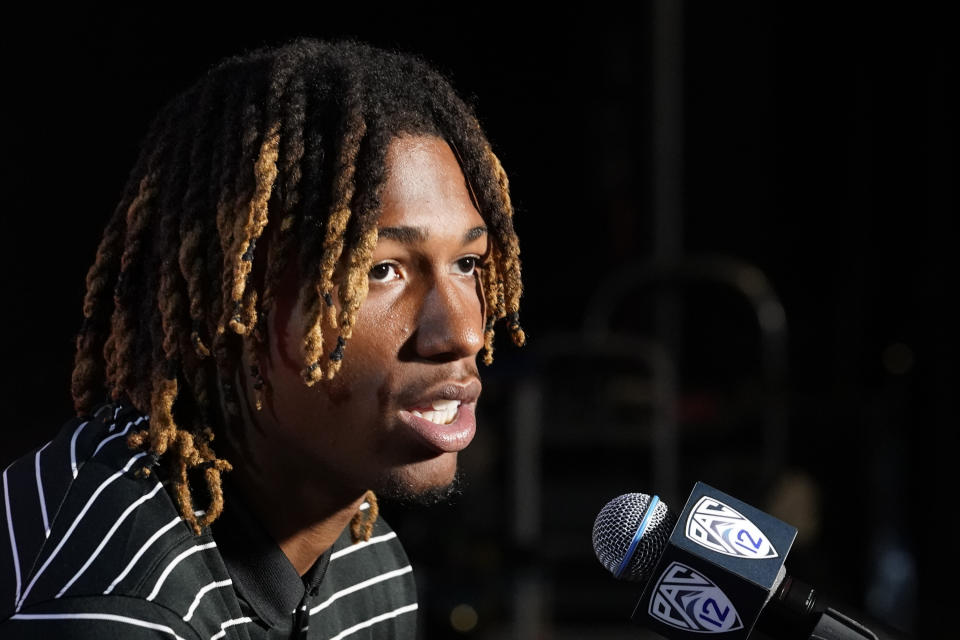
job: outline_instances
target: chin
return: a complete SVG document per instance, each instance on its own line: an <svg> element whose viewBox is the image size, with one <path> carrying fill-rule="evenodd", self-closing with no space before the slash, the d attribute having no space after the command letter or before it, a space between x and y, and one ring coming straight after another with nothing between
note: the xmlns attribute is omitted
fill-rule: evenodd
<svg viewBox="0 0 960 640"><path fill-rule="evenodd" d="M456 453L439 456L430 460L410 464L387 472L375 486L374 491L379 498L407 504L430 505L440 503L459 493L460 477L456 462Z"/></svg>

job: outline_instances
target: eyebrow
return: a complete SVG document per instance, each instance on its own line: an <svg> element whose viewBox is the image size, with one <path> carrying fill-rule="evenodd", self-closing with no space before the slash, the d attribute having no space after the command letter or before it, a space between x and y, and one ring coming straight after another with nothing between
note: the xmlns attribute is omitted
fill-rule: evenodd
<svg viewBox="0 0 960 640"><path fill-rule="evenodd" d="M429 231L424 227L410 226L397 226L393 227L382 227L378 229L378 239L391 239L406 245L411 245L420 243L426 241L429 235ZM464 235L464 245L478 239L487 234L487 228L484 226L479 226L469 229Z"/></svg>

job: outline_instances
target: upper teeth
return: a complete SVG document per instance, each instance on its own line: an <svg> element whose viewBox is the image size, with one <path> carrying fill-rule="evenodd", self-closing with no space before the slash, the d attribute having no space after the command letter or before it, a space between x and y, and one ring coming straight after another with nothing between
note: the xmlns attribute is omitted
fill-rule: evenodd
<svg viewBox="0 0 960 640"><path fill-rule="evenodd" d="M434 400L431 404L433 410L423 411L413 410L412 414L438 424L450 424L456 417L458 409L461 403L457 400Z"/></svg>

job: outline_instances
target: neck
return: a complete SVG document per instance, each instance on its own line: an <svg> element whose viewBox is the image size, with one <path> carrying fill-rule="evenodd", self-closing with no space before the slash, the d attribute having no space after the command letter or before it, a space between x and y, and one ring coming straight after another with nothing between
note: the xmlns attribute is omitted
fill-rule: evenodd
<svg viewBox="0 0 960 640"><path fill-rule="evenodd" d="M230 459L236 461L229 479L270 536L282 550L299 575L304 575L324 552L332 546L358 511L365 495L365 491L332 491L333 484L325 484L321 490L313 483L304 481L304 474L295 469L285 468L281 461L265 460L249 461L236 451L231 451Z"/></svg>
<svg viewBox="0 0 960 640"><path fill-rule="evenodd" d="M286 556L299 575L303 576L324 552L333 545L358 511L366 493L365 488L350 487L332 477L319 475L316 469L303 468L298 457L271 440L269 430L257 426L247 398L243 397L239 403L243 417L236 425L243 443L230 435L221 443L234 467L229 480L241 494L249 508ZM234 387L244 393L248 380L236 378Z"/></svg>

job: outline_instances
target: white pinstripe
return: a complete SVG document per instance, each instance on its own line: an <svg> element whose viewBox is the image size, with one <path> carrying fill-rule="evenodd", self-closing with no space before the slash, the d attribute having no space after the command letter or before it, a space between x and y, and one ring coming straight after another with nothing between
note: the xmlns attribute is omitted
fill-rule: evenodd
<svg viewBox="0 0 960 640"><path fill-rule="evenodd" d="M216 542L212 542L202 545L197 545L186 550L181 553L176 557L171 562L163 571L154 588L146 600L151 602L158 594L164 582L169 575L182 560L196 552L216 547Z"/></svg>
<svg viewBox="0 0 960 640"><path fill-rule="evenodd" d="M216 588L231 585L233 580L227 578L226 580L218 581L210 583L201 588L195 597L187 613L183 618L184 621L189 621L192 617L202 598L206 593Z"/></svg>
<svg viewBox="0 0 960 640"><path fill-rule="evenodd" d="M19 600L21 585L21 576L19 562L19 554L16 542L12 519L7 478L7 472L12 463L3 471L3 482L5 509L9 535L14 565L16 583L15 604Z"/></svg>
<svg viewBox="0 0 960 640"><path fill-rule="evenodd" d="M89 421L85 421L78 426L71 439L70 451L71 467L74 480L77 477L78 471L76 463L76 457L75 446L76 440L79 434L89 423Z"/></svg>
<svg viewBox="0 0 960 640"><path fill-rule="evenodd" d="M126 434L132 426L137 425L145 419L143 416L132 422L128 422L125 428L122 432L106 437L98 444L91 457L95 456L103 446L104 446L109 442Z"/></svg>
<svg viewBox="0 0 960 640"><path fill-rule="evenodd" d="M89 567L97 557L129 514L146 501L155 496L162 487L161 483L157 482L152 490L128 506L109 530L89 558L77 572L54 597L59 599L65 592Z"/></svg>
<svg viewBox="0 0 960 640"><path fill-rule="evenodd" d="M104 592L105 595L109 594L113 589L132 569L135 564L143 555L151 545L165 533L182 520L178 515L172 520L156 532L146 541L132 558L122 572L118 575Z"/></svg>
<svg viewBox="0 0 960 640"><path fill-rule="evenodd" d="M221 623L221 630L217 633L211 636L210 640L217 640L224 637L226 634L226 628L240 624L252 622L252 619L248 617L242 617L240 618L232 619Z"/></svg>
<svg viewBox="0 0 960 640"><path fill-rule="evenodd" d="M384 573L341 590L335 593L323 602L310 609L309 613L311 616L326 608L335 601L347 595L364 589L374 584L412 572L412 567L408 565L399 569Z"/></svg>
<svg viewBox="0 0 960 640"><path fill-rule="evenodd" d="M50 529L46 507L45 498L42 484L40 468L40 455L52 442L47 442L43 447L39 449L35 455L35 468L38 496L40 504L45 533L45 538L49 538Z"/></svg>
<svg viewBox="0 0 960 640"><path fill-rule="evenodd" d="M16 611L19 611L31 589L39 578L57 555L79 523L88 511L93 503L106 487L126 472L127 472L136 460L146 455L144 451L133 456L122 469L113 474L103 482L100 485L93 493L77 517L73 522L56 547L38 571L30 582L16 606Z"/></svg>
<svg viewBox="0 0 960 640"><path fill-rule="evenodd" d="M367 541L359 542L338 551L332 553L330 557L331 561L359 550L365 547L392 539L397 537L395 532L391 531L389 533L373 537Z"/></svg>
<svg viewBox="0 0 960 640"><path fill-rule="evenodd" d="M390 612L384 613L352 626L342 631L338 634L328 640L339 640L352 634L385 620L394 618L405 613L414 611L418 609L418 604L414 603L396 609Z"/></svg>
<svg viewBox="0 0 960 640"><path fill-rule="evenodd" d="M114 621L155 630L164 632L171 635L178 640L185 640L170 627L134 618L112 614L100 613L61 613L57 614L16 614L9 619L14 620L72 620L76 619L81 620L105 620Z"/></svg>

